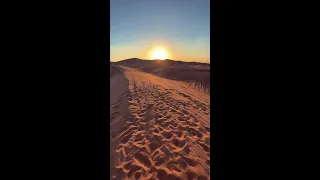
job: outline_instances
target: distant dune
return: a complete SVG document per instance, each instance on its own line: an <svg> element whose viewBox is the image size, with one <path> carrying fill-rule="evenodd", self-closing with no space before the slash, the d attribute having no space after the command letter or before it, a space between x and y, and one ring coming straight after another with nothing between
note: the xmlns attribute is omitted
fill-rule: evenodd
<svg viewBox="0 0 320 180"><path fill-rule="evenodd" d="M110 138L111 144L110 179L157 179L162 180L183 179L192 179L201 180L210 179L210 65L203 63L196 63L168 60L149 61L133 58L117 62L110 63L110 123L111 131Z"/></svg>
<svg viewBox="0 0 320 180"><path fill-rule="evenodd" d="M111 63L117 65L134 68L138 68L141 71L150 73L157 76L166 78L168 79L184 81L188 82L192 86L202 91L210 92L210 64L205 63L193 62L189 62L169 60L144 60L136 58L133 58L124 60L120 61Z"/></svg>

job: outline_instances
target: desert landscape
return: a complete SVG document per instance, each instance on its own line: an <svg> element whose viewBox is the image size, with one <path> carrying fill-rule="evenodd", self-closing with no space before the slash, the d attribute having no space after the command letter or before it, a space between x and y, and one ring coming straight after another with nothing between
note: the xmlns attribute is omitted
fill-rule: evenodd
<svg viewBox="0 0 320 180"><path fill-rule="evenodd" d="M110 164L110 179L148 179L161 180L180 179L201 180L210 179L210 65L206 63L190 62L170 60L144 60L136 58L133 58L110 63L110 143L110 155L111 159Z"/></svg>

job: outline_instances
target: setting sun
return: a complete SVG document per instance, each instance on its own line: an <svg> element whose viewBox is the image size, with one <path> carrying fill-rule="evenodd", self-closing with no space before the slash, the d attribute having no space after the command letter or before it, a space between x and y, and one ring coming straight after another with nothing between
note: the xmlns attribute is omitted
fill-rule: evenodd
<svg viewBox="0 0 320 180"><path fill-rule="evenodd" d="M167 52L163 49L155 49L152 53L152 58L153 60L157 59L160 60L164 60L168 58Z"/></svg>

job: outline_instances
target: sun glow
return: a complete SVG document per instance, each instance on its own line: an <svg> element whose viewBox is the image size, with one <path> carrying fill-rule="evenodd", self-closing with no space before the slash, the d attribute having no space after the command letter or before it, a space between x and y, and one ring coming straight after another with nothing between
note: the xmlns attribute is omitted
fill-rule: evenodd
<svg viewBox="0 0 320 180"><path fill-rule="evenodd" d="M152 59L155 60L155 59L159 60L163 60L168 59L168 55L166 51L163 49L157 48L153 50L152 55Z"/></svg>

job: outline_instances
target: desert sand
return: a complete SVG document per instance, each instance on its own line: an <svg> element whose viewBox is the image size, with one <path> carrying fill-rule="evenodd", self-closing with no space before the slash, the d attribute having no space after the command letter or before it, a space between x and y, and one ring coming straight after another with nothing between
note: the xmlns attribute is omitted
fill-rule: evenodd
<svg viewBox="0 0 320 180"><path fill-rule="evenodd" d="M110 138L111 144L110 179L164 179L168 180L173 179L197 179L199 180L210 179L210 66L207 64L182 62L169 60L159 61L150 61L135 59L131 59L114 63L110 63L110 123L111 131Z"/></svg>

